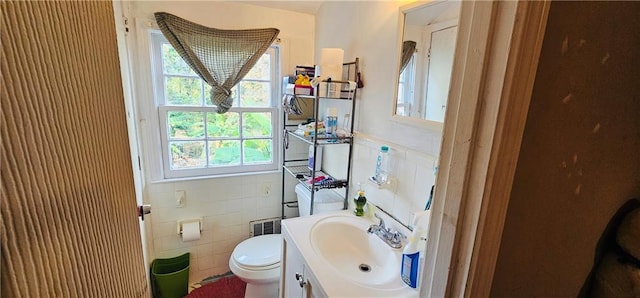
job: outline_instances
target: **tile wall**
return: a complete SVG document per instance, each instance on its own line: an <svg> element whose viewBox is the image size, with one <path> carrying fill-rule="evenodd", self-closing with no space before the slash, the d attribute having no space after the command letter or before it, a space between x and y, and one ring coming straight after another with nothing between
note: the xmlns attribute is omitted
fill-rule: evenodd
<svg viewBox="0 0 640 298"><path fill-rule="evenodd" d="M174 257L186 252L191 252L190 284L210 276L229 272L228 261L235 246L241 241L250 237L249 222L253 220L281 216L280 203L281 173L268 174L173 182L153 183L147 186L145 193L152 207L150 230L152 258L163 258ZM177 220L203 217L202 237L197 241L183 242L177 233ZM186 207L177 208L174 196L177 190L186 190ZM270 189L267 194L265 186Z"/></svg>
<svg viewBox="0 0 640 298"><path fill-rule="evenodd" d="M410 225L414 213L424 210L426 202L432 186L435 182L434 167L436 157L395 144L371 138L365 135L359 134L356 138L354 149L352 177L352 197L357 191L359 182L366 195L367 199L375 205L390 213L406 225ZM389 188L380 188L367 179L374 175L378 151L383 144L390 147L390 175L394 181ZM350 205L354 204L351 199Z"/></svg>

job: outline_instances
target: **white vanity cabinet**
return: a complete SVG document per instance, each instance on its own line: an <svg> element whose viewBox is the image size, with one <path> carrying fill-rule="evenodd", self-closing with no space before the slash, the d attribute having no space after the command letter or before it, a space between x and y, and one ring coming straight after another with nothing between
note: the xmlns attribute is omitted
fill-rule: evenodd
<svg viewBox="0 0 640 298"><path fill-rule="evenodd" d="M285 219L281 223L283 244L282 248L280 298L315 297L402 297L419 298L419 290L408 287L401 279L400 273L402 250L393 249L376 235L366 232L375 223L369 219L353 215L351 211L344 210L294 218Z"/></svg>
<svg viewBox="0 0 640 298"><path fill-rule="evenodd" d="M306 298L319 297L328 297L323 292L318 283L317 280L305 262L300 252L287 236L283 234L283 251L280 292L280 296L284 298L291 298L302 297Z"/></svg>

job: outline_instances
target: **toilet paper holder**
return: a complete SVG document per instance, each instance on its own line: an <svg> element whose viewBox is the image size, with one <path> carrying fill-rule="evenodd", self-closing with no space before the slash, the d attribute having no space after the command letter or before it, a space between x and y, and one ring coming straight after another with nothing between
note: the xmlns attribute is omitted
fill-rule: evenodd
<svg viewBox="0 0 640 298"><path fill-rule="evenodd" d="M195 219L191 219L179 220L177 223L177 233L178 235L182 235L182 228L184 224L195 222L198 222L200 232L202 232L202 223L203 219L201 218L193 218Z"/></svg>

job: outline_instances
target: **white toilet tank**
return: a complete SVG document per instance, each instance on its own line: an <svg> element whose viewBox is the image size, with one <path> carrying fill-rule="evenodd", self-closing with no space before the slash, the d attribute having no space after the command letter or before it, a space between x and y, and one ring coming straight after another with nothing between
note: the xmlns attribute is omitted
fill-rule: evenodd
<svg viewBox="0 0 640 298"><path fill-rule="evenodd" d="M314 214L324 213L333 211L342 210L344 206L344 197L335 191L330 189L322 189L315 192L314 197ZM296 186L295 190L298 200L299 216L306 216L310 215L311 192L304 184L300 183Z"/></svg>

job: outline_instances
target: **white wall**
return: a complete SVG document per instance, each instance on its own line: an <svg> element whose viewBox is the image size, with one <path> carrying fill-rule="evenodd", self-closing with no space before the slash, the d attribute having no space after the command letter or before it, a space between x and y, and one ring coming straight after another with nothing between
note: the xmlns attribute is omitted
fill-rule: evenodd
<svg viewBox="0 0 640 298"><path fill-rule="evenodd" d="M434 183L433 167L434 161L439 154L442 133L438 131L422 129L392 120L400 52L400 31L399 27L400 3L387 1L368 1L364 2L325 2L316 16L316 54L321 48L330 47L344 48L344 61L353 61L357 56L360 60L360 68L365 87L358 90L358 97L355 129L360 133L356 135L352 174L351 196L357 191L359 181L365 190L370 201L389 212L408 225L412 213L423 209L431 187ZM394 189L379 189L366 179L374 174L377 152L382 144L390 145L393 164L391 175L398 179ZM327 159L331 154L344 155L328 149Z"/></svg>
<svg viewBox="0 0 640 298"><path fill-rule="evenodd" d="M150 249L150 259L173 257L185 252L191 252L190 282L199 281L206 277L227 272L230 254L237 244L250 236L249 221L262 218L279 217L281 213L280 195L281 185L281 174L277 173L220 178L162 182L154 181L158 176L150 156L156 145L151 144L153 130L148 129L146 119L149 115L139 111L138 117L143 149L143 164L147 179L144 193L146 202L152 204L153 210L147 224L148 241ZM161 11L168 12L206 26L224 29L239 29L273 27L280 29L282 67L281 74L289 73L296 64L313 64L314 17L310 15L235 3L193 1L137 1L128 3L130 11L130 25L145 24L144 20L154 20L153 13ZM202 217L204 222L200 241L182 242L176 232L177 220ZM145 85L149 75L143 71L134 74L136 88L152 88ZM186 191L186 207L176 209L174 193L178 190ZM138 63L148 51L144 44L134 43L134 51L138 56ZM138 108L142 101L151 101L143 92L137 92ZM270 188L270 194L264 192L264 185ZM133 27L129 34L135 35L137 30Z"/></svg>
<svg viewBox="0 0 640 298"><path fill-rule="evenodd" d="M405 25L404 30L403 41L410 40L416 41L419 45L421 43L422 37L422 31L425 29L421 26L411 25ZM420 48L417 49L421 50Z"/></svg>

